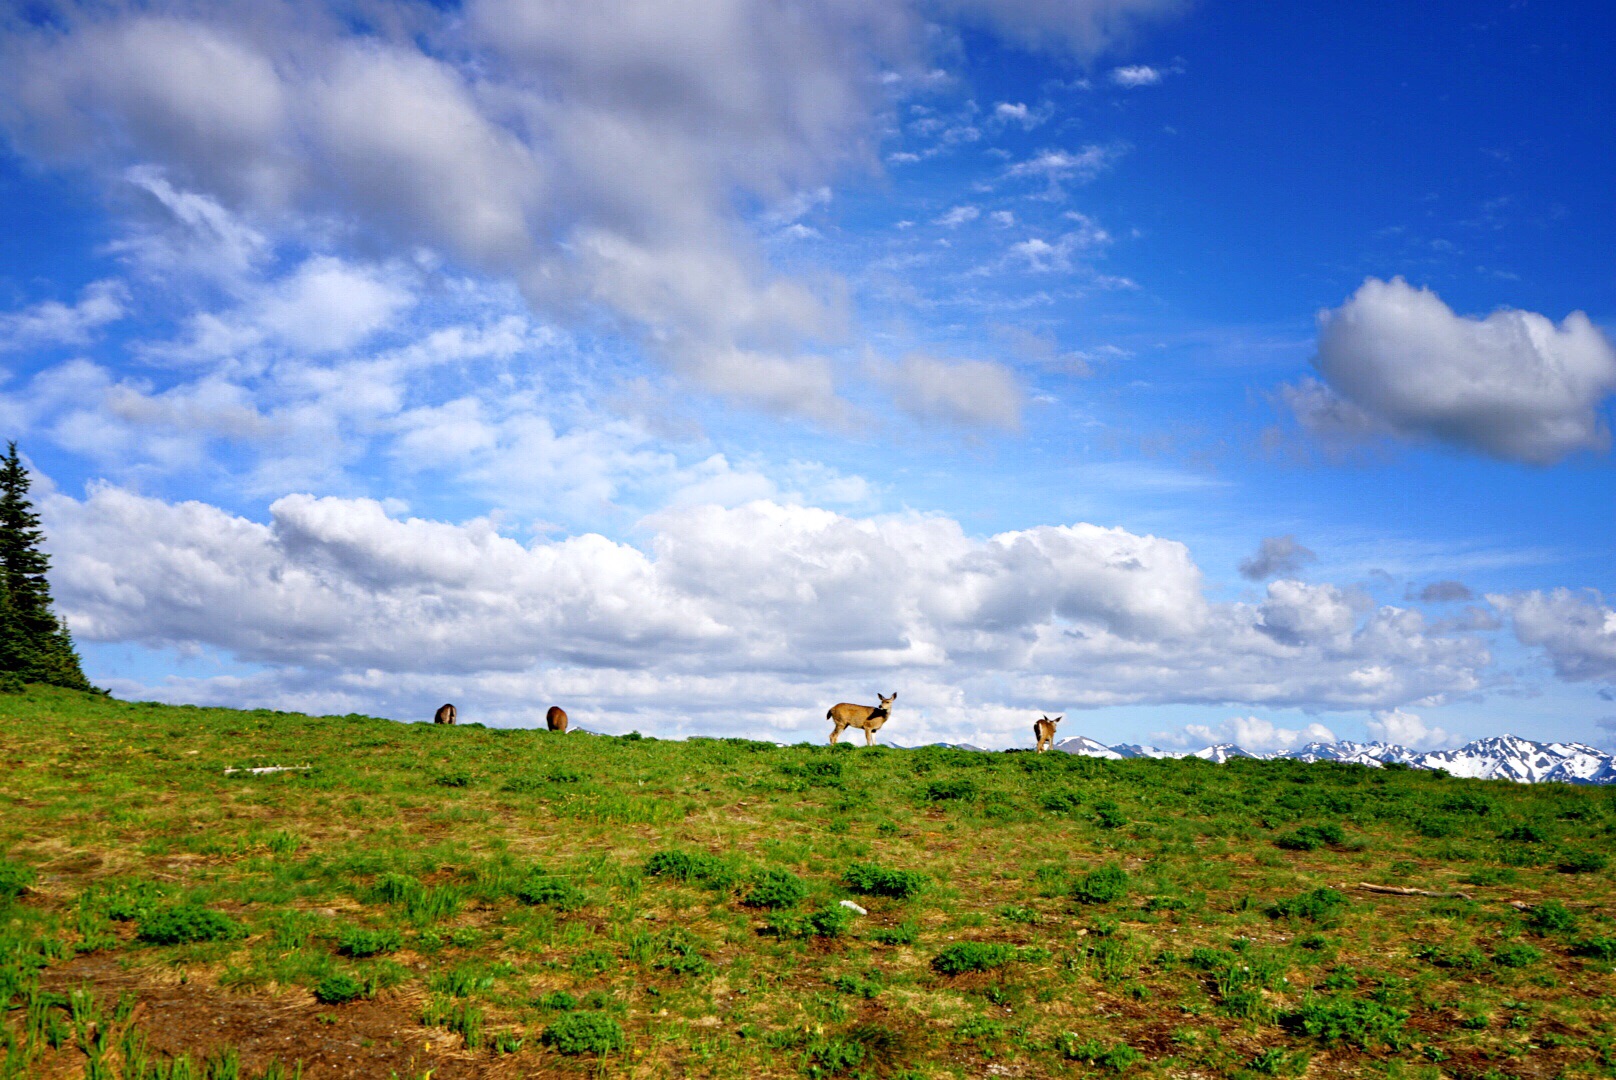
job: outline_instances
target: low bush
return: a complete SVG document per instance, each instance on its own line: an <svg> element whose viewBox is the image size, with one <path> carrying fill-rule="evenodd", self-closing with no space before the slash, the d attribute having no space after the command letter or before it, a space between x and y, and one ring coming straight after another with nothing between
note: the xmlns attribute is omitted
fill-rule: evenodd
<svg viewBox="0 0 1616 1080"><path fill-rule="evenodd" d="M1119 899L1126 895L1129 885L1129 876L1120 866L1108 865L1089 872L1073 883L1071 897L1079 903L1093 905L1109 903Z"/></svg>
<svg viewBox="0 0 1616 1080"><path fill-rule="evenodd" d="M918 923L911 921L905 921L897 926L890 928L880 928L871 932L870 936L871 940L879 944L897 946L904 946L913 944L918 938Z"/></svg>
<svg viewBox="0 0 1616 1080"><path fill-rule="evenodd" d="M1548 838L1542 830L1529 823L1521 823L1509 827L1498 834L1498 839L1505 842L1534 844L1545 842Z"/></svg>
<svg viewBox="0 0 1616 1080"><path fill-rule="evenodd" d="M654 853L645 863L644 872L649 875L670 878L677 881L699 883L715 889L726 889L735 883L738 875L734 863L720 857L700 852L688 852L680 850L665 850Z"/></svg>
<svg viewBox="0 0 1616 1080"><path fill-rule="evenodd" d="M849 909L837 904L827 904L809 913L776 912L768 921L767 930L777 936L797 938L820 937L833 938L843 936L851 926L854 915Z"/></svg>
<svg viewBox="0 0 1616 1080"><path fill-rule="evenodd" d="M1128 820L1121 810L1120 806L1112 800L1101 800L1094 805L1095 817L1095 823L1105 829L1118 829L1128 824Z"/></svg>
<svg viewBox="0 0 1616 1080"><path fill-rule="evenodd" d="M997 943L975 942L958 942L943 949L931 962L932 969L943 975L955 975L969 972L990 970L1012 962L1018 958L1018 950L1013 946Z"/></svg>
<svg viewBox="0 0 1616 1080"><path fill-rule="evenodd" d="M762 870L755 878L751 888L742 901L747 906L771 910L777 910L793 907L808 896L808 886L798 876L788 871L775 868Z"/></svg>
<svg viewBox="0 0 1616 1080"><path fill-rule="evenodd" d="M1306 919L1317 922L1328 922L1337 918L1350 903L1346 896L1337 890L1327 887L1321 887L1292 897L1277 900L1266 909L1266 913L1273 918Z"/></svg>
<svg viewBox="0 0 1616 1080"><path fill-rule="evenodd" d="M1574 946L1573 951L1576 955L1587 958L1609 961L1616 960L1616 937L1606 936L1597 936L1580 941Z"/></svg>
<svg viewBox="0 0 1616 1080"><path fill-rule="evenodd" d="M7 902L22 895L35 879L33 871L25 865L8 858L0 857L0 902Z"/></svg>
<svg viewBox="0 0 1616 1080"><path fill-rule="evenodd" d="M364 987L358 980L348 974L336 973L322 978L314 988L314 996L322 1004L342 1004L358 999L364 995Z"/></svg>
<svg viewBox="0 0 1616 1080"><path fill-rule="evenodd" d="M1143 1054L1124 1043L1107 1046L1101 1041L1093 1038L1081 1040L1073 1033L1065 1033L1059 1042L1061 1054L1064 1058L1102 1067L1118 1073L1124 1072L1143 1059Z"/></svg>
<svg viewBox="0 0 1616 1080"><path fill-rule="evenodd" d="M917 871L895 870L871 864L851 864L844 873L843 880L847 887L856 893L902 899L908 899L922 891L927 881L926 875Z"/></svg>
<svg viewBox="0 0 1616 1080"><path fill-rule="evenodd" d="M385 929L377 930L359 927L348 927L341 932L338 939L338 949L342 954L356 958L365 958L396 951L401 945L400 935L396 931Z"/></svg>
<svg viewBox="0 0 1616 1080"><path fill-rule="evenodd" d="M1503 968L1524 968L1537 963L1542 960L1544 954L1541 950L1524 943L1510 943L1501 946L1493 952L1493 962Z"/></svg>
<svg viewBox="0 0 1616 1080"><path fill-rule="evenodd" d="M1309 997L1299 1008L1284 1018L1285 1026L1328 1044L1347 1043L1368 1052L1383 1046L1396 1050L1404 1046L1404 1026L1410 1015L1407 1011L1372 1000L1361 1000L1345 997Z"/></svg>
<svg viewBox="0 0 1616 1080"><path fill-rule="evenodd" d="M1290 833L1282 835L1273 842L1282 849L1300 851L1312 851L1324 846L1339 845L1345 843L1345 833L1338 824L1302 826Z"/></svg>
<svg viewBox="0 0 1616 1080"><path fill-rule="evenodd" d="M544 1010L563 1012L577 1008L578 1002L573 995L563 990L556 990L540 996L535 1002L536 1007Z"/></svg>
<svg viewBox="0 0 1616 1080"><path fill-rule="evenodd" d="M1572 932L1577 928L1578 922L1577 916L1557 900L1549 900L1532 908L1527 917L1528 926L1534 931L1542 935L1556 935Z"/></svg>
<svg viewBox="0 0 1616 1080"><path fill-rule="evenodd" d="M584 892L569 882L562 879L535 874L518 886L514 891L515 896L524 903L537 906L548 906L561 911L574 911L586 905L587 898Z"/></svg>
<svg viewBox="0 0 1616 1080"><path fill-rule="evenodd" d="M1596 873L1605 869L1609 864L1609 857L1600 852L1585 850L1572 850L1563 853L1556 867L1561 873L1570 874Z"/></svg>
<svg viewBox="0 0 1616 1080"><path fill-rule="evenodd" d="M966 801L976 798L978 791L977 786L973 780L963 777L945 779L931 782L925 790L925 798L930 801Z"/></svg>
<svg viewBox="0 0 1616 1080"><path fill-rule="evenodd" d="M601 1054L622 1050L625 1045L624 1033L619 1021L605 1014L596 1012L576 1012L563 1015L545 1029L540 1039L543 1043L566 1055Z"/></svg>
<svg viewBox="0 0 1616 1080"><path fill-rule="evenodd" d="M138 938L151 944L168 945L230 939L245 936L245 929L238 923L221 913L196 905L176 905L151 912L139 922Z"/></svg>

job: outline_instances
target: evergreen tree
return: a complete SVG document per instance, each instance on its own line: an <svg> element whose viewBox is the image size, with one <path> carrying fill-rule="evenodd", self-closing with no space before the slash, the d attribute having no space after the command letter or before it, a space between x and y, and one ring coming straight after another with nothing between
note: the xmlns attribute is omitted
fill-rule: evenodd
<svg viewBox="0 0 1616 1080"><path fill-rule="evenodd" d="M49 557L39 548L44 536L28 495L30 480L20 460L16 442L11 441L5 458L0 459L0 575L4 596L0 600L0 677L7 682L38 682L86 691L94 690L83 673L69 633L54 614L48 579Z"/></svg>

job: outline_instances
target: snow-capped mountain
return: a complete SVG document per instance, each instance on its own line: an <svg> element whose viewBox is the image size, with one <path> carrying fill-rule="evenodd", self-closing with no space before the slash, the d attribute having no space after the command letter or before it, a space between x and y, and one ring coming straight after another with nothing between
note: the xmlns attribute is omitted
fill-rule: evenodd
<svg viewBox="0 0 1616 1080"><path fill-rule="evenodd" d="M1054 747L1065 752L1114 760L1119 758L1192 756L1220 764L1234 757L1259 758L1288 757L1307 762L1338 761L1377 767L1387 763L1405 764L1416 768L1444 770L1456 776L1485 779L1505 779L1523 783L1562 782L1579 784L1616 785L1616 757L1585 744L1564 742L1537 742L1511 735L1477 740L1456 749L1421 753L1386 742L1314 742L1293 751L1270 754L1252 753L1234 744L1219 744L1191 752L1162 750L1137 744L1107 746L1083 735L1063 740Z"/></svg>
<svg viewBox="0 0 1616 1080"><path fill-rule="evenodd" d="M1113 760L1120 760L1130 755L1123 753L1123 748L1108 747L1086 736L1077 736L1055 742L1052 748L1063 752Z"/></svg>

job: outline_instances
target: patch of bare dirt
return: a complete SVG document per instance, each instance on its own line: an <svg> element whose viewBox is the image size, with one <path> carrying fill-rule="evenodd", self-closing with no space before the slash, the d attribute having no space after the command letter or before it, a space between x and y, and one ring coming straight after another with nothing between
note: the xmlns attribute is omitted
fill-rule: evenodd
<svg viewBox="0 0 1616 1080"><path fill-rule="evenodd" d="M130 1020L146 1035L148 1049L155 1057L187 1054L198 1063L210 1053L231 1047L238 1051L245 1075L256 1075L277 1059L288 1067L301 1061L305 1080L411 1080L429 1073L433 1080L502 1080L575 1074L576 1070L545 1061L531 1048L510 1056L462 1049L459 1036L420 1025L420 1003L409 998L384 995L339 1006L321 1005L305 992L294 991L271 997L226 992L195 980L168 982L121 969L111 956L87 955L47 970L41 979L46 989L61 992L87 984L111 1006L123 992L131 992L138 1002ZM43 1062L42 1080L81 1076L83 1055L65 1048Z"/></svg>

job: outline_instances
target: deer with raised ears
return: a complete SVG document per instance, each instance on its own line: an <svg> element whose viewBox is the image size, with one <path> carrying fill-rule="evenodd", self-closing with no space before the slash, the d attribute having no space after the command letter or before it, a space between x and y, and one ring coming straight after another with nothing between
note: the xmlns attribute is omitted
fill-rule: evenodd
<svg viewBox="0 0 1616 1080"><path fill-rule="evenodd" d="M566 733L568 726L568 718L566 712L558 706L552 706L547 710L546 721L548 730L553 732Z"/></svg>
<svg viewBox="0 0 1616 1080"><path fill-rule="evenodd" d="M896 690L891 696L877 695L880 703L877 707L839 702L827 711L826 718L834 723L834 728L829 738L830 745L836 744L841 733L849 727L861 729L865 732L867 746L873 745L874 733L882 727L890 716L890 710L897 694Z"/></svg>
<svg viewBox="0 0 1616 1080"><path fill-rule="evenodd" d="M1044 715L1041 719L1035 722L1033 730L1037 741L1037 752L1043 752L1051 746L1055 737L1057 724L1063 719L1063 715L1052 719Z"/></svg>
<svg viewBox="0 0 1616 1080"><path fill-rule="evenodd" d="M457 711L453 704L446 703L437 710L434 716L434 724L445 725L456 725Z"/></svg>

